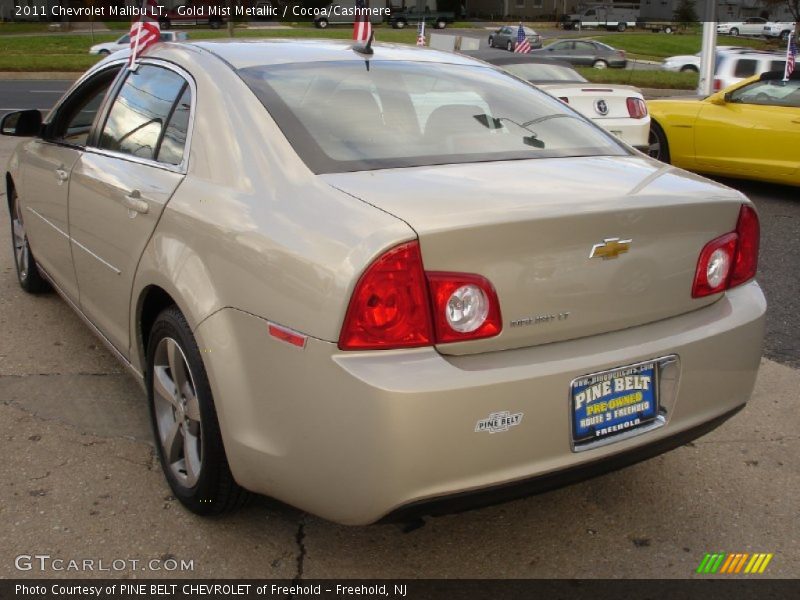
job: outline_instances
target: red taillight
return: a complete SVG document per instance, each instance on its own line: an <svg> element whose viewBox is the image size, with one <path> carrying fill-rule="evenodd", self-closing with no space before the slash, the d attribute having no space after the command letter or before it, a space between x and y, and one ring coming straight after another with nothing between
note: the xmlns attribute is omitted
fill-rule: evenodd
<svg viewBox="0 0 800 600"><path fill-rule="evenodd" d="M717 78L716 77L713 81L713 90L716 91L720 91L722 88L722 80Z"/></svg>
<svg viewBox="0 0 800 600"><path fill-rule="evenodd" d="M471 340L495 336L501 331L502 326L497 295L491 283L482 276L469 274L442 272L428 272L427 276L432 299L434 327L437 343Z"/></svg>
<svg viewBox="0 0 800 600"><path fill-rule="evenodd" d="M426 282L418 241L413 241L389 250L369 266L358 282L351 299L339 339L339 348L343 350L382 349L430 345L434 342Z"/></svg>
<svg viewBox="0 0 800 600"><path fill-rule="evenodd" d="M740 210L736 230L719 237L706 244L699 257L692 290L692 297L697 298L715 294L739 285L753 278L756 273L760 235L758 218L752 206L743 205Z"/></svg>
<svg viewBox="0 0 800 600"><path fill-rule="evenodd" d="M627 109L631 118L640 119L647 116L647 108L643 99L636 97L629 97L626 101Z"/></svg>
<svg viewBox="0 0 800 600"><path fill-rule="evenodd" d="M743 205L740 211L736 229L739 239L730 285L732 287L739 285L755 277L757 268L760 240L760 226L757 214L753 208L747 205Z"/></svg>
<svg viewBox="0 0 800 600"><path fill-rule="evenodd" d="M493 287L484 277L471 274L435 272L424 273L419 243L414 241L389 250L373 262L362 275L355 288L343 324L338 345L341 350L369 350L416 347L448 342L472 340L498 335L502 328L498 299Z"/></svg>

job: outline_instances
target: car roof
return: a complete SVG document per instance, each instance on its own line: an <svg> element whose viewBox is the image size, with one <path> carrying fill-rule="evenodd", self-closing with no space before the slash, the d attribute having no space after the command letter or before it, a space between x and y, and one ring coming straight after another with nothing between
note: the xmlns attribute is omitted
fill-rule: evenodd
<svg viewBox="0 0 800 600"><path fill-rule="evenodd" d="M457 54L402 44L374 43L372 47L374 53L368 56L354 51L353 41L333 40L264 39L252 40L213 40L191 41L190 44L218 56L235 69L240 69L255 66L318 62L343 61L407 61L458 64L476 64L471 58Z"/></svg>
<svg viewBox="0 0 800 600"><path fill-rule="evenodd" d="M493 50L462 51L461 53L468 56L494 65L517 64L528 63L549 65L553 65L573 69L572 65L562 61L557 61L542 57L528 54L512 53L505 51L491 49Z"/></svg>

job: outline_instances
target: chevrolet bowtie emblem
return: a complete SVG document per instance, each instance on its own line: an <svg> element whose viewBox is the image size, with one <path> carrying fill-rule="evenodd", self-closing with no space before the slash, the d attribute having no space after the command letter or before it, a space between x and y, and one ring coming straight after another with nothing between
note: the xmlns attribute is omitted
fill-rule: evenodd
<svg viewBox="0 0 800 600"><path fill-rule="evenodd" d="M589 258L602 258L603 260L616 259L620 254L627 253L632 242L632 239L622 240L618 238L606 238L602 243L593 245Z"/></svg>

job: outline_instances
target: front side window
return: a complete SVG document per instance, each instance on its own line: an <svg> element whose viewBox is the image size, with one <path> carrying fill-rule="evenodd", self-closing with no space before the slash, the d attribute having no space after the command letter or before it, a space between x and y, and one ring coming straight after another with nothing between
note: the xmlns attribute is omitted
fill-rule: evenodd
<svg viewBox="0 0 800 600"><path fill-rule="evenodd" d="M733 103L800 108L800 80L792 80L785 82L781 80L766 80L754 82L735 90L730 94L730 102Z"/></svg>
<svg viewBox="0 0 800 600"><path fill-rule="evenodd" d="M188 84L181 76L171 70L151 65L142 65L135 71L129 73L112 106L99 140L100 148L151 160L160 160L159 151L162 144L163 133L169 129L168 122L174 118L174 127L188 127L188 112L178 101L183 98ZM164 156L169 158L169 164L174 164L176 149L173 142L179 138L174 132L169 132L170 140L164 148ZM185 125L178 124L185 118Z"/></svg>
<svg viewBox="0 0 800 600"><path fill-rule="evenodd" d="M119 71L121 67L111 67L93 76L82 84L63 102L53 117L45 135L50 140L78 146L85 146L88 140L89 134L98 112L107 93Z"/></svg>
<svg viewBox="0 0 800 600"><path fill-rule="evenodd" d="M361 61L259 66L242 69L238 72L268 110L300 156L313 171L321 173L440 164L568 156L623 155L627 152L609 135L572 111L565 109L561 102L531 86L490 67L372 60L368 71Z"/></svg>

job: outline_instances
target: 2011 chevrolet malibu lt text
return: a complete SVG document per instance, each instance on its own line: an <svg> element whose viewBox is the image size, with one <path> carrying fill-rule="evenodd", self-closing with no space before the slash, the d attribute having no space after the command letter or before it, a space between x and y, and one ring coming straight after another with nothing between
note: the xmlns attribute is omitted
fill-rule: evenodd
<svg viewBox="0 0 800 600"><path fill-rule="evenodd" d="M375 45L368 51L345 42L275 41L163 43L149 47L132 70L124 53L111 55L80 78L45 118L37 111L12 112L2 120L3 134L24 136L4 173L19 283L30 293L55 288L146 387L159 459L174 494L194 513L215 514L237 507L250 491L271 496L336 522L355 524L454 510L542 490L651 457L711 430L746 405L760 361L766 303L755 277L759 242L758 216L750 200L729 188L648 158L625 145L559 100L485 63L467 57L409 46Z"/></svg>

